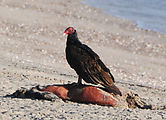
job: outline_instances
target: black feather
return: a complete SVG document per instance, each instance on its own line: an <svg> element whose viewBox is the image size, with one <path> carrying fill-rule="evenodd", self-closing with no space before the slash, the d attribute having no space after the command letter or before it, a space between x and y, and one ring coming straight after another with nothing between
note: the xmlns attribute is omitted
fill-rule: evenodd
<svg viewBox="0 0 166 120"><path fill-rule="evenodd" d="M100 59L98 55L90 48L86 45L81 43L78 38L76 30L75 29L74 33L68 35L67 39L66 54L66 58L69 64L76 72L85 82L95 84L100 84L104 86L110 92L121 95L121 93L120 91L114 84L115 81L113 76L110 72L110 71L104 64Z"/></svg>

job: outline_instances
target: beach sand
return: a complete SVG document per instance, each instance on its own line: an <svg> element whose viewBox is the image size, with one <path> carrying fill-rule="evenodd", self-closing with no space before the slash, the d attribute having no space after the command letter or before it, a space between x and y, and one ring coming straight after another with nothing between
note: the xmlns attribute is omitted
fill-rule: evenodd
<svg viewBox="0 0 166 120"><path fill-rule="evenodd" d="M166 111L162 110L143 110L139 109L117 108L88 104L83 104L66 101L65 102L59 99L54 102L38 100L11 98L2 97L13 92L22 87L29 88L38 85L49 85L57 83L71 83L77 81L77 76L74 70L70 68L66 60L65 56L66 36L63 36L63 32L67 27L72 26L77 30L79 39L84 43L91 47L99 55L102 60L108 67L115 78L116 84L118 86L124 87L133 91L140 95L144 100L153 105L161 106L166 105L166 54L166 35L150 31L137 28L136 24L128 20L120 19L110 15L105 14L99 9L93 8L83 4L82 1L76 0L68 1L70 0L48 0L50 1L42 0L1 0L0 3L0 85L0 119L3 120L19 119L23 120L32 119L40 120L59 119L96 119L100 120L107 119L166 119Z"/></svg>

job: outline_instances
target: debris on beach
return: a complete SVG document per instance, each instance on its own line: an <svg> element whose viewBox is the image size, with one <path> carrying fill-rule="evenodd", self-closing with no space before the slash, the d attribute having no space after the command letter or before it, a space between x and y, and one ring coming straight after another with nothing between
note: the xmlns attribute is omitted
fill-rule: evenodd
<svg viewBox="0 0 166 120"><path fill-rule="evenodd" d="M131 108L148 109L153 110L155 109L166 110L166 106L163 106L157 107L146 102L142 100L142 98L137 94L129 90L127 90L123 88L119 89L122 91L122 96L116 95L115 94L106 92L104 88L92 86L90 85L80 85L76 86L76 83L71 83L73 84L63 84L65 85L59 84L55 85L41 86L32 87L31 89L22 88L17 90L13 94L7 95L6 96L6 97L19 98L24 98L35 99L44 100L55 101L60 98L65 101L67 100L80 103L91 104L95 104L105 106L109 106L123 108Z"/></svg>

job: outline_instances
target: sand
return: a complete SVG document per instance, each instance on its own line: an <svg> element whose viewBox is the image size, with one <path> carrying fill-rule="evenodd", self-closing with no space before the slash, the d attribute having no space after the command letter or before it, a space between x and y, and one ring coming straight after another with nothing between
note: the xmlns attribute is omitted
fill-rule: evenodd
<svg viewBox="0 0 166 120"><path fill-rule="evenodd" d="M65 54L66 36L63 36L63 32L68 26L72 26L77 30L79 38L83 43L88 44L101 58L111 71L115 78L116 84L118 86L124 87L138 93L143 99L151 104L159 106L166 105L166 54L166 35L150 31L137 28L136 24L128 20L120 19L110 15L105 14L99 9L93 8L81 3L84 1L74 0L71 1L67 0L47 0L1 0L0 3L0 85L0 119L3 120L19 119L23 120L34 119L41 119L45 120L50 119L103 119L141 119L166 119L166 111L162 110L143 110L139 109L117 108L88 104L83 104L66 101L67 102L58 99L54 102L38 100L11 98L3 97L7 94L10 94L22 87L30 88L37 85L46 85L58 83L71 83L77 81L77 75L69 66L65 58Z"/></svg>

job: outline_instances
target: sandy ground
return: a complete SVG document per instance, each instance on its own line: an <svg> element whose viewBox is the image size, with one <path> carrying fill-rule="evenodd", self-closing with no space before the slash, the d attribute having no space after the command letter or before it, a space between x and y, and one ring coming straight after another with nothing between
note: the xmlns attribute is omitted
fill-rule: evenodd
<svg viewBox="0 0 166 120"><path fill-rule="evenodd" d="M0 119L3 120L19 119L23 120L34 119L38 120L57 119L103 119L141 119L166 119L166 111L158 110L142 110L138 109L116 108L87 104L82 104L70 102L65 102L59 99L55 102L28 99L8 98L2 97L8 94L13 93L19 88L24 87L29 88L39 84L44 85L59 83L69 83L77 81L77 75L68 65L65 58L65 51L66 37L62 35L64 31L68 26L72 26L77 29L78 35L81 41L87 44L95 51L96 51L104 62L110 69L115 78L117 85L130 89L139 94L146 101L154 105L166 105L166 55L166 35L146 30L138 29L136 25L130 21L121 19L102 13L100 9L96 9L83 4L77 0L24 0L0 0L0 85Z"/></svg>

